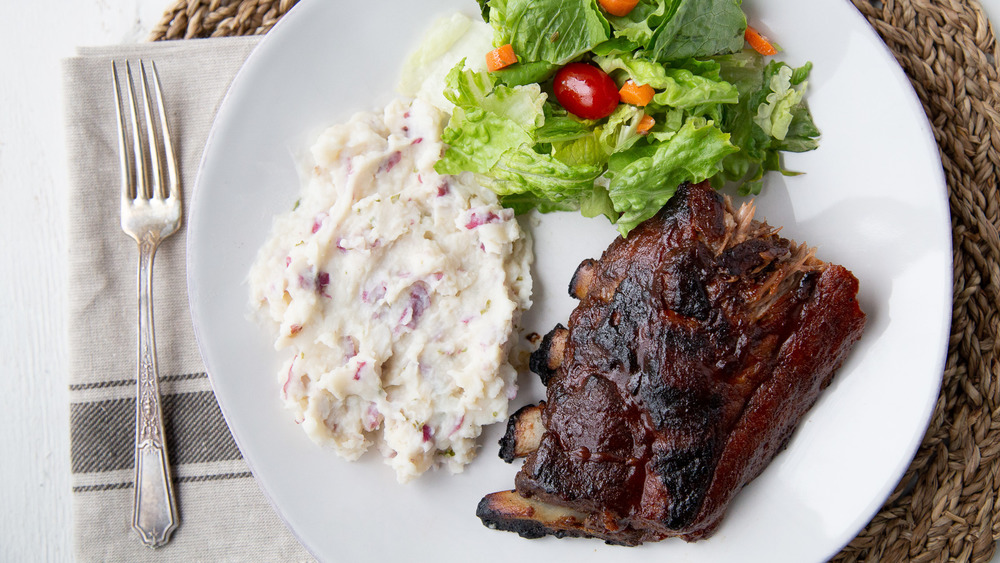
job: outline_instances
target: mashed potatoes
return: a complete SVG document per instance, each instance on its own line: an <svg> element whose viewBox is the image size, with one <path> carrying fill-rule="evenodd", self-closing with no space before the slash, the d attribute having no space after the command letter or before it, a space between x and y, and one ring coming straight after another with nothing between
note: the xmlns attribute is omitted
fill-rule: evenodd
<svg viewBox="0 0 1000 563"><path fill-rule="evenodd" d="M530 306L530 249L511 211L498 206L496 195L464 176L441 176L432 169L443 149L439 136L447 115L420 99L393 102L380 114L363 112L323 133L311 149L316 166L306 181L295 209L276 218L271 235L259 253L250 273L251 304L276 331L276 349L291 351L278 375L282 399L312 440L332 447L342 456L353 461L375 444L403 483L440 462L456 473L475 456L475 442L483 425L506 419L508 401L515 394L515 371L508 362L509 345L520 311Z"/></svg>

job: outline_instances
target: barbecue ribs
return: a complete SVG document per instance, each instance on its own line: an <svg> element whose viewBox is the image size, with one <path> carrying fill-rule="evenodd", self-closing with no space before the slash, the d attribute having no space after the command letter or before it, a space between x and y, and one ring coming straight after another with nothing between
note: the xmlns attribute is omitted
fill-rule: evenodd
<svg viewBox="0 0 1000 563"><path fill-rule="evenodd" d="M864 329L865 317L857 301L858 281L847 269L815 259L812 249L780 237L774 228L753 219L753 204L736 209L706 184L684 185L662 211L610 246L599 260L584 260L572 278L569 292L580 301L566 327L556 326L532 356L531 367L547 386L545 402L523 408L511 417L499 454L507 461L527 457L515 480L515 490L486 495L476 512L487 526L534 538L545 535L598 537L612 544L633 545L678 536L690 542L710 536L718 526L730 501L785 446L797 424L827 385Z"/></svg>

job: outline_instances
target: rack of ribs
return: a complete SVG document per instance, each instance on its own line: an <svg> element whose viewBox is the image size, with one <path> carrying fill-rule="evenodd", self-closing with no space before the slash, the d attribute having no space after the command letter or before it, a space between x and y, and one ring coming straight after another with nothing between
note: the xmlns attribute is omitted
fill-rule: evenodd
<svg viewBox="0 0 1000 563"><path fill-rule="evenodd" d="M509 421L499 454L508 462L525 457L513 490L488 494L480 503L476 513L487 526L534 538L546 535L596 537L612 544L633 545L675 536L691 542L708 537L717 529L731 500L783 449L799 422L827 386L862 332L866 319L857 302L858 281L846 268L817 260L813 249L778 236L777 229L755 219L752 202L735 211L730 201L704 184L683 184L665 208L624 237L614 241L599 260L584 260L571 279L569 293L580 301L565 326L557 325L531 356L531 368L546 386L546 400L517 411Z"/></svg>

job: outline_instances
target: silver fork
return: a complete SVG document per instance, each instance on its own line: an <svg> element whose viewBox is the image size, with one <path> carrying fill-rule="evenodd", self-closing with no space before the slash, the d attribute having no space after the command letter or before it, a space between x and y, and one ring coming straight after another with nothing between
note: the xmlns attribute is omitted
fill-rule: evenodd
<svg viewBox="0 0 1000 563"><path fill-rule="evenodd" d="M117 67L112 61L112 74L117 106L121 171L121 227L138 242L138 355L133 526L147 546L154 548L166 544L179 522L164 435L153 324L152 275L154 256L159 243L177 230L181 220L181 197L177 163L168 129L159 79L154 64L149 62L154 87L159 128L155 122L145 66L140 59L140 91L144 107L145 125L140 124L130 64L125 61L125 76L132 127L127 127ZM128 135L131 128L132 152L130 156ZM162 166L161 150L165 158ZM141 133L145 129L145 140Z"/></svg>

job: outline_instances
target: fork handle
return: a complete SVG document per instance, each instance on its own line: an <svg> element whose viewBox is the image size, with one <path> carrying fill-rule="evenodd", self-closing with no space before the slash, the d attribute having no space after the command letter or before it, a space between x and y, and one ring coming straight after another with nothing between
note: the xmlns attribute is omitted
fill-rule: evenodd
<svg viewBox="0 0 1000 563"><path fill-rule="evenodd" d="M152 548L166 544L179 523L164 435L153 324L152 283L152 268L159 237L152 234L139 241L138 288L138 351L139 355L137 383L135 459L135 488L132 526L139 534L144 544Z"/></svg>

